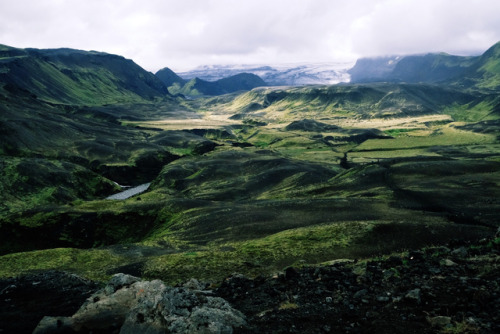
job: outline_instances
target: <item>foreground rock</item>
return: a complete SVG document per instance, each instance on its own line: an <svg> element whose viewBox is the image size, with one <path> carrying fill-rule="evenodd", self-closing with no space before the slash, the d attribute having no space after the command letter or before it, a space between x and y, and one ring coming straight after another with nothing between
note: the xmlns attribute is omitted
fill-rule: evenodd
<svg viewBox="0 0 500 334"><path fill-rule="evenodd" d="M146 333L150 334L159 333L232 333L234 327L242 327L245 323L244 316L238 311L233 309L223 298L209 296L209 292L198 290L190 290L180 287L167 287L160 280L144 281L132 276L117 273L111 280L106 287L93 294L72 317L44 317L35 330L35 334L48 333L110 333L114 332L123 334L132 333Z"/></svg>

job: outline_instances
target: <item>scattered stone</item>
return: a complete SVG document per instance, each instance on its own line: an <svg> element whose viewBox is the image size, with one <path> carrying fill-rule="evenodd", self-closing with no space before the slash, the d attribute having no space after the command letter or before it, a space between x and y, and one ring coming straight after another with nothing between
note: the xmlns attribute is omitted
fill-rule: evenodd
<svg viewBox="0 0 500 334"><path fill-rule="evenodd" d="M194 278L192 278L186 282L182 285L183 287L191 290L195 290L202 291L206 289L207 288L207 284L201 282Z"/></svg>
<svg viewBox="0 0 500 334"><path fill-rule="evenodd" d="M357 291L354 295L353 297L357 299L361 299L362 298L368 294L368 290L367 289L364 289Z"/></svg>
<svg viewBox="0 0 500 334"><path fill-rule="evenodd" d="M405 296L406 299L413 300L417 302L418 303L420 303L421 299L420 295L421 295L420 291L422 291L418 288L408 291L408 292Z"/></svg>
<svg viewBox="0 0 500 334"><path fill-rule="evenodd" d="M442 328L447 326L451 324L451 317L443 316L437 316L435 317L427 317L427 320L431 326L431 327L435 327Z"/></svg>
<svg viewBox="0 0 500 334"><path fill-rule="evenodd" d="M449 259L444 259L441 261L441 265L449 267L453 267L458 265L458 264Z"/></svg>
<svg viewBox="0 0 500 334"><path fill-rule="evenodd" d="M462 246L463 247L460 247L451 251L451 255L456 256L454 257L459 257L463 258L467 257L468 253L467 249L466 248Z"/></svg>

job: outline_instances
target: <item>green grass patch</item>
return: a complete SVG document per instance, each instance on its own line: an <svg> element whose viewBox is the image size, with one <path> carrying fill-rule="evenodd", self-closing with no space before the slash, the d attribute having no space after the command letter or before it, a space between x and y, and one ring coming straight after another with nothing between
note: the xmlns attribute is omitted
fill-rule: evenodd
<svg viewBox="0 0 500 334"><path fill-rule="evenodd" d="M110 250L98 249L85 250L70 248L57 248L53 249L9 254L0 257L0 277L12 277L34 271L43 270L66 270L83 276L90 279L105 281L109 279L111 275L106 273L107 269L121 265L127 260L114 254Z"/></svg>
<svg viewBox="0 0 500 334"><path fill-rule="evenodd" d="M354 149L353 151L367 151L390 150L411 149L438 146L453 146L472 145L492 143L496 142L496 136L487 134L476 133L467 131L463 131L449 127L443 127L440 131L436 132L429 136L402 136L392 139L371 139L364 142Z"/></svg>
<svg viewBox="0 0 500 334"><path fill-rule="evenodd" d="M399 128L395 128L397 129L390 129L383 131L385 133L390 136L395 137L397 137L408 133L414 131L418 129Z"/></svg>
<svg viewBox="0 0 500 334"><path fill-rule="evenodd" d="M457 104L447 107L442 112L449 115L456 121L467 122L476 122L485 120L498 119L498 116L495 116L493 112L494 107L488 101L483 101L474 105L461 105Z"/></svg>
<svg viewBox="0 0 500 334"><path fill-rule="evenodd" d="M318 263L345 255L352 241L370 231L372 227L371 223L359 222L345 222L290 229L261 238L242 242L232 242L221 244L213 243L203 248L182 253L165 255L153 258L146 263L145 270L145 275L152 278L160 278L171 283L179 282L189 277L214 281L219 281L234 272L238 272L249 275L256 275L278 271L290 265L300 265L302 259L308 263Z"/></svg>

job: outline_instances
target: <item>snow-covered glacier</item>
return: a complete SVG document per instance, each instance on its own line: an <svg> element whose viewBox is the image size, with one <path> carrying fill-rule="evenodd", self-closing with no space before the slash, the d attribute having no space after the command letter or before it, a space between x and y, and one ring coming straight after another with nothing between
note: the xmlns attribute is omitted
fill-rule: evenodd
<svg viewBox="0 0 500 334"><path fill-rule="evenodd" d="M354 62L327 62L323 63L299 63L287 64L265 65L207 65L201 66L189 71L176 73L181 77L188 80L196 77L208 81L214 81L241 73L251 73L259 76L268 84L274 86L293 86L317 84L335 84L350 81L350 76L347 71L354 66Z"/></svg>

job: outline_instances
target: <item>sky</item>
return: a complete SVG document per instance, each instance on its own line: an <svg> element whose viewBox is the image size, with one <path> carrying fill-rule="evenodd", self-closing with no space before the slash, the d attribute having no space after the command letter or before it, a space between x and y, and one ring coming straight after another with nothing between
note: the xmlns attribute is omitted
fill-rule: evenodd
<svg viewBox="0 0 500 334"><path fill-rule="evenodd" d="M0 0L0 44L23 48L54 48L65 47L118 54L133 60L148 71L154 72L166 66L177 72L189 70L201 65L222 64L272 64L318 62L339 62L352 61L361 57L439 52L461 55L478 55L500 40L500 0L138 0Z"/></svg>

